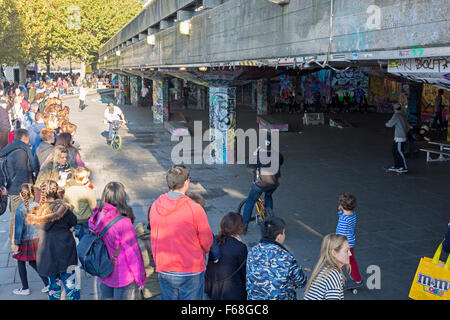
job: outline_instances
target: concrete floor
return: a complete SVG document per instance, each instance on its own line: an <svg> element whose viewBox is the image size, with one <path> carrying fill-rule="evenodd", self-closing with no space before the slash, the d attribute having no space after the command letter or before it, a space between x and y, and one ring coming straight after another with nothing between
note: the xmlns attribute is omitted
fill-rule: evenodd
<svg viewBox="0 0 450 320"><path fill-rule="evenodd" d="M407 161L411 172L401 176L386 174L382 167L392 164L391 147L393 130L383 127L390 115L370 114L339 114L353 124L353 128L338 129L327 125L304 128L300 123L300 115L287 116L294 131L280 133L280 147L286 161L282 168L282 184L274 194L274 213L287 222L286 245L296 257L300 265L307 270L313 269L318 257L322 236L335 231L337 220L337 198L343 192L353 192L358 199L355 254L363 277L367 280L372 274L366 272L369 267L378 265L380 272L380 289L363 288L356 296L347 291L345 297L350 300L407 299L410 286L421 256L432 256L446 230L450 217L450 201L448 184L450 176L450 162L426 164L424 153ZM160 124L153 124L150 109L125 106L123 110L129 122L128 129L122 128L123 148L115 153L105 142L106 127L102 122L107 96L92 95L87 98L88 108L79 114L76 108L78 101L73 99L65 101L72 109L70 119L79 126L75 140L82 145L82 158L93 172L93 183L99 199L105 183L113 180L123 182L138 221L146 222L149 206L161 194L167 191L165 172L172 165L171 152L177 141L171 141L170 135ZM235 211L240 201L246 197L251 185L251 176L242 165L219 165L191 164L192 189L202 193L206 200L206 210L212 229L217 233L221 217L229 211ZM27 297L14 296L10 292L20 284L15 261L10 256L7 232L9 217L8 211L0 219L0 299L47 299L39 291L42 286L33 270L29 270L30 286L33 293ZM237 110L237 126L244 129L257 128L254 110L239 106ZM94 278L82 276L82 299L91 300L96 298ZM182 112L192 127L192 120L203 120L203 129L208 129L208 111L186 110ZM250 247L259 241L260 235L256 225L251 223L249 233L241 238ZM303 289L298 289L298 298L303 299Z"/></svg>

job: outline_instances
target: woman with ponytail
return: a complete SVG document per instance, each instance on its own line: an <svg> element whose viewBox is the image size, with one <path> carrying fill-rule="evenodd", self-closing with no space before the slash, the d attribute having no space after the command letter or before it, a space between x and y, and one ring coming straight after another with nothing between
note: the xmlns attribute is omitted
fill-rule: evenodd
<svg viewBox="0 0 450 320"><path fill-rule="evenodd" d="M27 222L36 226L39 234L39 244L37 254L37 267L38 273L42 276L49 277L49 300L59 300L61 297L61 284L64 285L67 300L80 300L80 282L75 273L78 263L75 239L72 233L73 229L77 222L77 218L69 208L58 196L58 183L53 180L46 180L41 183L40 188L40 203L31 210L27 216Z"/></svg>
<svg viewBox="0 0 450 320"><path fill-rule="evenodd" d="M22 284L22 288L13 290L13 293L19 295L27 295L31 294L28 284L26 265L27 260L32 268L37 271L36 260L36 256L39 240L38 233L35 227L27 223L26 218L27 214L38 204L34 200L35 196L33 184L26 183L21 185L19 193L20 199L23 200L15 212L15 224L14 243L13 247L14 253L12 257L17 259L19 273ZM44 288L40 291L44 293L48 291L48 278L40 276L44 284Z"/></svg>

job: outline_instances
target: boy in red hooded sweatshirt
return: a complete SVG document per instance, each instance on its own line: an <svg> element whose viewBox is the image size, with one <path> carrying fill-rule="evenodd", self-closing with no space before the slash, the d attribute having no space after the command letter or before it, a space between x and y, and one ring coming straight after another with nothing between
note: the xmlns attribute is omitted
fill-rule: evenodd
<svg viewBox="0 0 450 320"><path fill-rule="evenodd" d="M159 281L162 292L161 300L202 300L204 289L204 272L206 268L205 256L210 250L213 240L212 232L204 210L201 206L185 195L189 188L190 180L188 167L182 166L175 166L167 171L166 179L170 191L160 196L152 205L149 214L149 218L151 229L151 245Z"/></svg>

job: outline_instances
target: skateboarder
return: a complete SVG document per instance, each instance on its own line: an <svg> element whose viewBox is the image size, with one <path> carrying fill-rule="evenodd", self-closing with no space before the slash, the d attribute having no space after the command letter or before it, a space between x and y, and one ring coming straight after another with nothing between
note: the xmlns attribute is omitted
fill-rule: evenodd
<svg viewBox="0 0 450 320"><path fill-rule="evenodd" d="M395 127L394 139L393 144L392 150L394 161L394 165L387 170L403 173L408 172L405 156L403 152L407 138L407 133L409 129L409 126L406 113L402 111L401 104L394 105L394 113L391 119L386 123L386 127Z"/></svg>

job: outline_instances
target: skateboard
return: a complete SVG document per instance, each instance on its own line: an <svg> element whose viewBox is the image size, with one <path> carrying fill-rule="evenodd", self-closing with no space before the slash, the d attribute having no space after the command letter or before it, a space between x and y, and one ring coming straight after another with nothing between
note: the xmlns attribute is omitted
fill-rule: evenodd
<svg viewBox="0 0 450 320"><path fill-rule="evenodd" d="M362 288L364 286L361 284L359 285L352 286L348 287L345 287L344 290L346 290L351 291L355 296L358 292L358 288Z"/></svg>
<svg viewBox="0 0 450 320"><path fill-rule="evenodd" d="M405 172L401 172L394 170L389 167L384 167L385 172L388 173L394 173L398 175L398 176L407 173Z"/></svg>

